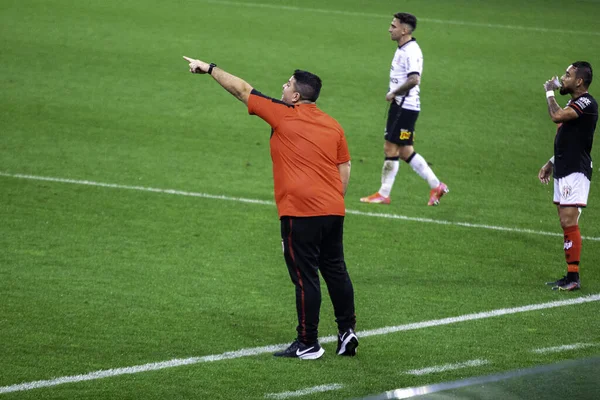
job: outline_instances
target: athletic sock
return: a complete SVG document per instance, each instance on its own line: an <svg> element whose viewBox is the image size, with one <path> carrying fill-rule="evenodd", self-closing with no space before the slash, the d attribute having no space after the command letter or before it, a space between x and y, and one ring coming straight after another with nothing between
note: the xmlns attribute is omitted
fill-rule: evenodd
<svg viewBox="0 0 600 400"><path fill-rule="evenodd" d="M563 228L564 234L564 243L565 259L567 263L567 280L579 280L579 268L581 249L582 241L580 231L578 225L568 227Z"/></svg>
<svg viewBox="0 0 600 400"><path fill-rule="evenodd" d="M579 273L577 272L568 272L567 275L567 279L569 282L574 281L579 281Z"/></svg>
<svg viewBox="0 0 600 400"><path fill-rule="evenodd" d="M378 192L381 196L389 197L395 180L396 175L399 169L400 164L399 161L399 157L386 157L382 170L381 186Z"/></svg>
<svg viewBox="0 0 600 400"><path fill-rule="evenodd" d="M431 189L433 189L439 186L440 182L432 170L429 166L426 161L422 156L415 152L406 160L406 161L420 177L427 181Z"/></svg>

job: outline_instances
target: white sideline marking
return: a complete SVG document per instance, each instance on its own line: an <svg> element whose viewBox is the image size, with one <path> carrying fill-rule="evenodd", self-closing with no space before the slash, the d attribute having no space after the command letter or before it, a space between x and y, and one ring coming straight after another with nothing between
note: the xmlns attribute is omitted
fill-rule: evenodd
<svg viewBox="0 0 600 400"><path fill-rule="evenodd" d="M140 186L134 186L97 182L92 181L30 175L24 174L12 174L0 171L0 176L22 179L36 180L92 186L119 189L142 191L203 198L222 200L273 206L275 203L271 201L208 194L204 193L190 192L171 189L164 189ZM412 217L400 215L357 211L357 210L346 209L347 214L390 219L395 219L414 222L431 223L442 225L456 226L510 232L550 236L563 237L562 233L539 231L528 229L515 228L462 222L455 222L425 218ZM600 237L595 237L581 236L585 240L600 241Z"/></svg>
<svg viewBox="0 0 600 400"><path fill-rule="evenodd" d="M531 350L532 352L540 354L559 352L567 350L572 350L589 347L594 346L596 346L596 344L588 343L575 343L575 344L552 347L542 348Z"/></svg>
<svg viewBox="0 0 600 400"><path fill-rule="evenodd" d="M365 212L346 209L347 214L359 215L364 216L403 220L415 222L432 223L442 225L462 226L462 227L486 229L491 230L510 232L522 233L549 236L563 237L563 233L540 231L529 229L516 228L497 226L482 224L475 224L463 222L456 222L426 218L411 217L407 216L392 214ZM596 237L582 236L582 239L596 241L600 241L600 237Z"/></svg>
<svg viewBox="0 0 600 400"><path fill-rule="evenodd" d="M291 397L297 397L316 393L337 390L343 388L343 385L339 384L330 384L328 385L322 385L295 391L291 391L278 393L274 393L266 394L264 398L277 399L285 399Z"/></svg>
<svg viewBox="0 0 600 400"><path fill-rule="evenodd" d="M101 370L84 374L30 382L0 387L0 394L54 386L66 383L71 383L105 378L109 377L163 369L186 365L225 360L270 353L287 347L290 343L243 349L215 355L177 359L161 362L151 363L129 367ZM595 294L571 299L496 310L460 316L421 322L357 332L357 336L361 338L378 335L383 335L403 331L413 330L493 317L532 311L600 301L600 294ZM337 341L337 336L328 336L318 339L322 343L331 343Z"/></svg>
<svg viewBox="0 0 600 400"><path fill-rule="evenodd" d="M240 202L267 205L274 205L274 201L269 201L231 197L220 195L214 195L202 193L191 192L169 189L163 189L140 186L133 186L99 182L84 180L78 180L62 178L49 177L21 174L11 174L0 171L0 176L34 180L74 184L110 188L131 190L151 192L187 196L214 199Z"/></svg>
<svg viewBox="0 0 600 400"><path fill-rule="evenodd" d="M442 372L459 369L471 367L475 367L484 365L489 364L488 360L475 359L464 362L452 364L448 364L437 366L429 367L421 369L416 369L405 372L406 374L415 375L423 375Z"/></svg>
<svg viewBox="0 0 600 400"><path fill-rule="evenodd" d="M513 314L524 312L584 303L598 301L600 300L600 293L594 295L579 297L574 299L557 301L546 303L536 304L513 308L501 309L478 313L463 315L464 316L446 318L415 323L391 327L380 328L361 332L357 337L366 337L376 335L381 335L401 331L413 330L436 326L445 325L455 323L488 318L497 316Z"/></svg>
<svg viewBox="0 0 600 400"><path fill-rule="evenodd" d="M392 14L388 15L381 14L336 10L290 6L274 4L269 4L242 2L219 0L202 0L203 2L216 5L235 6L240 6L256 8L262 8L293 11L299 11L348 16L357 17L367 17L387 19L392 18ZM451 20L445 20L419 17L419 21L448 25L453 25L479 27L487 28L528 31L546 33L564 33L571 34L600 36L600 32L580 31L561 29L524 26L516 25L496 24Z"/></svg>

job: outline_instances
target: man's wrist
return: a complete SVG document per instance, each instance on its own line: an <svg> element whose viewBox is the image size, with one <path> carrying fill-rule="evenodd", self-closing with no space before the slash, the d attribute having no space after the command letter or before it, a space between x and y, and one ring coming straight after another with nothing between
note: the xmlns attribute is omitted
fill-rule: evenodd
<svg viewBox="0 0 600 400"><path fill-rule="evenodd" d="M214 63L210 63L207 72L210 75L212 75L212 72L214 68L214 67L218 66Z"/></svg>
<svg viewBox="0 0 600 400"><path fill-rule="evenodd" d="M546 92L546 96L547 98L551 97L555 97L555 94L553 90L547 90Z"/></svg>
<svg viewBox="0 0 600 400"><path fill-rule="evenodd" d="M555 156L553 155L549 160L548 162L553 165L554 165Z"/></svg>

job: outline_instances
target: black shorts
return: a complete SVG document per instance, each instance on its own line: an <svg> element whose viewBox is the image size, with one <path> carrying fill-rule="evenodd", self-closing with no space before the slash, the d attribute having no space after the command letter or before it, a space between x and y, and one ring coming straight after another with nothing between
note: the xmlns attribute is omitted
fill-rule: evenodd
<svg viewBox="0 0 600 400"><path fill-rule="evenodd" d="M403 146L413 145L414 141L414 132L417 119L419 115L419 111L408 110L403 108L394 101L393 101L389 109L387 123L385 133L385 140L398 145Z"/></svg>

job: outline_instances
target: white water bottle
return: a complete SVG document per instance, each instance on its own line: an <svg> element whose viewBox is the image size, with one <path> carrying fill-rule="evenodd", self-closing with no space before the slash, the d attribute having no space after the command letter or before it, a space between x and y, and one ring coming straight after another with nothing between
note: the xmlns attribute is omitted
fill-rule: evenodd
<svg viewBox="0 0 600 400"><path fill-rule="evenodd" d="M555 76L553 79L553 83L554 83L556 87L560 89L562 85L558 77Z"/></svg>

